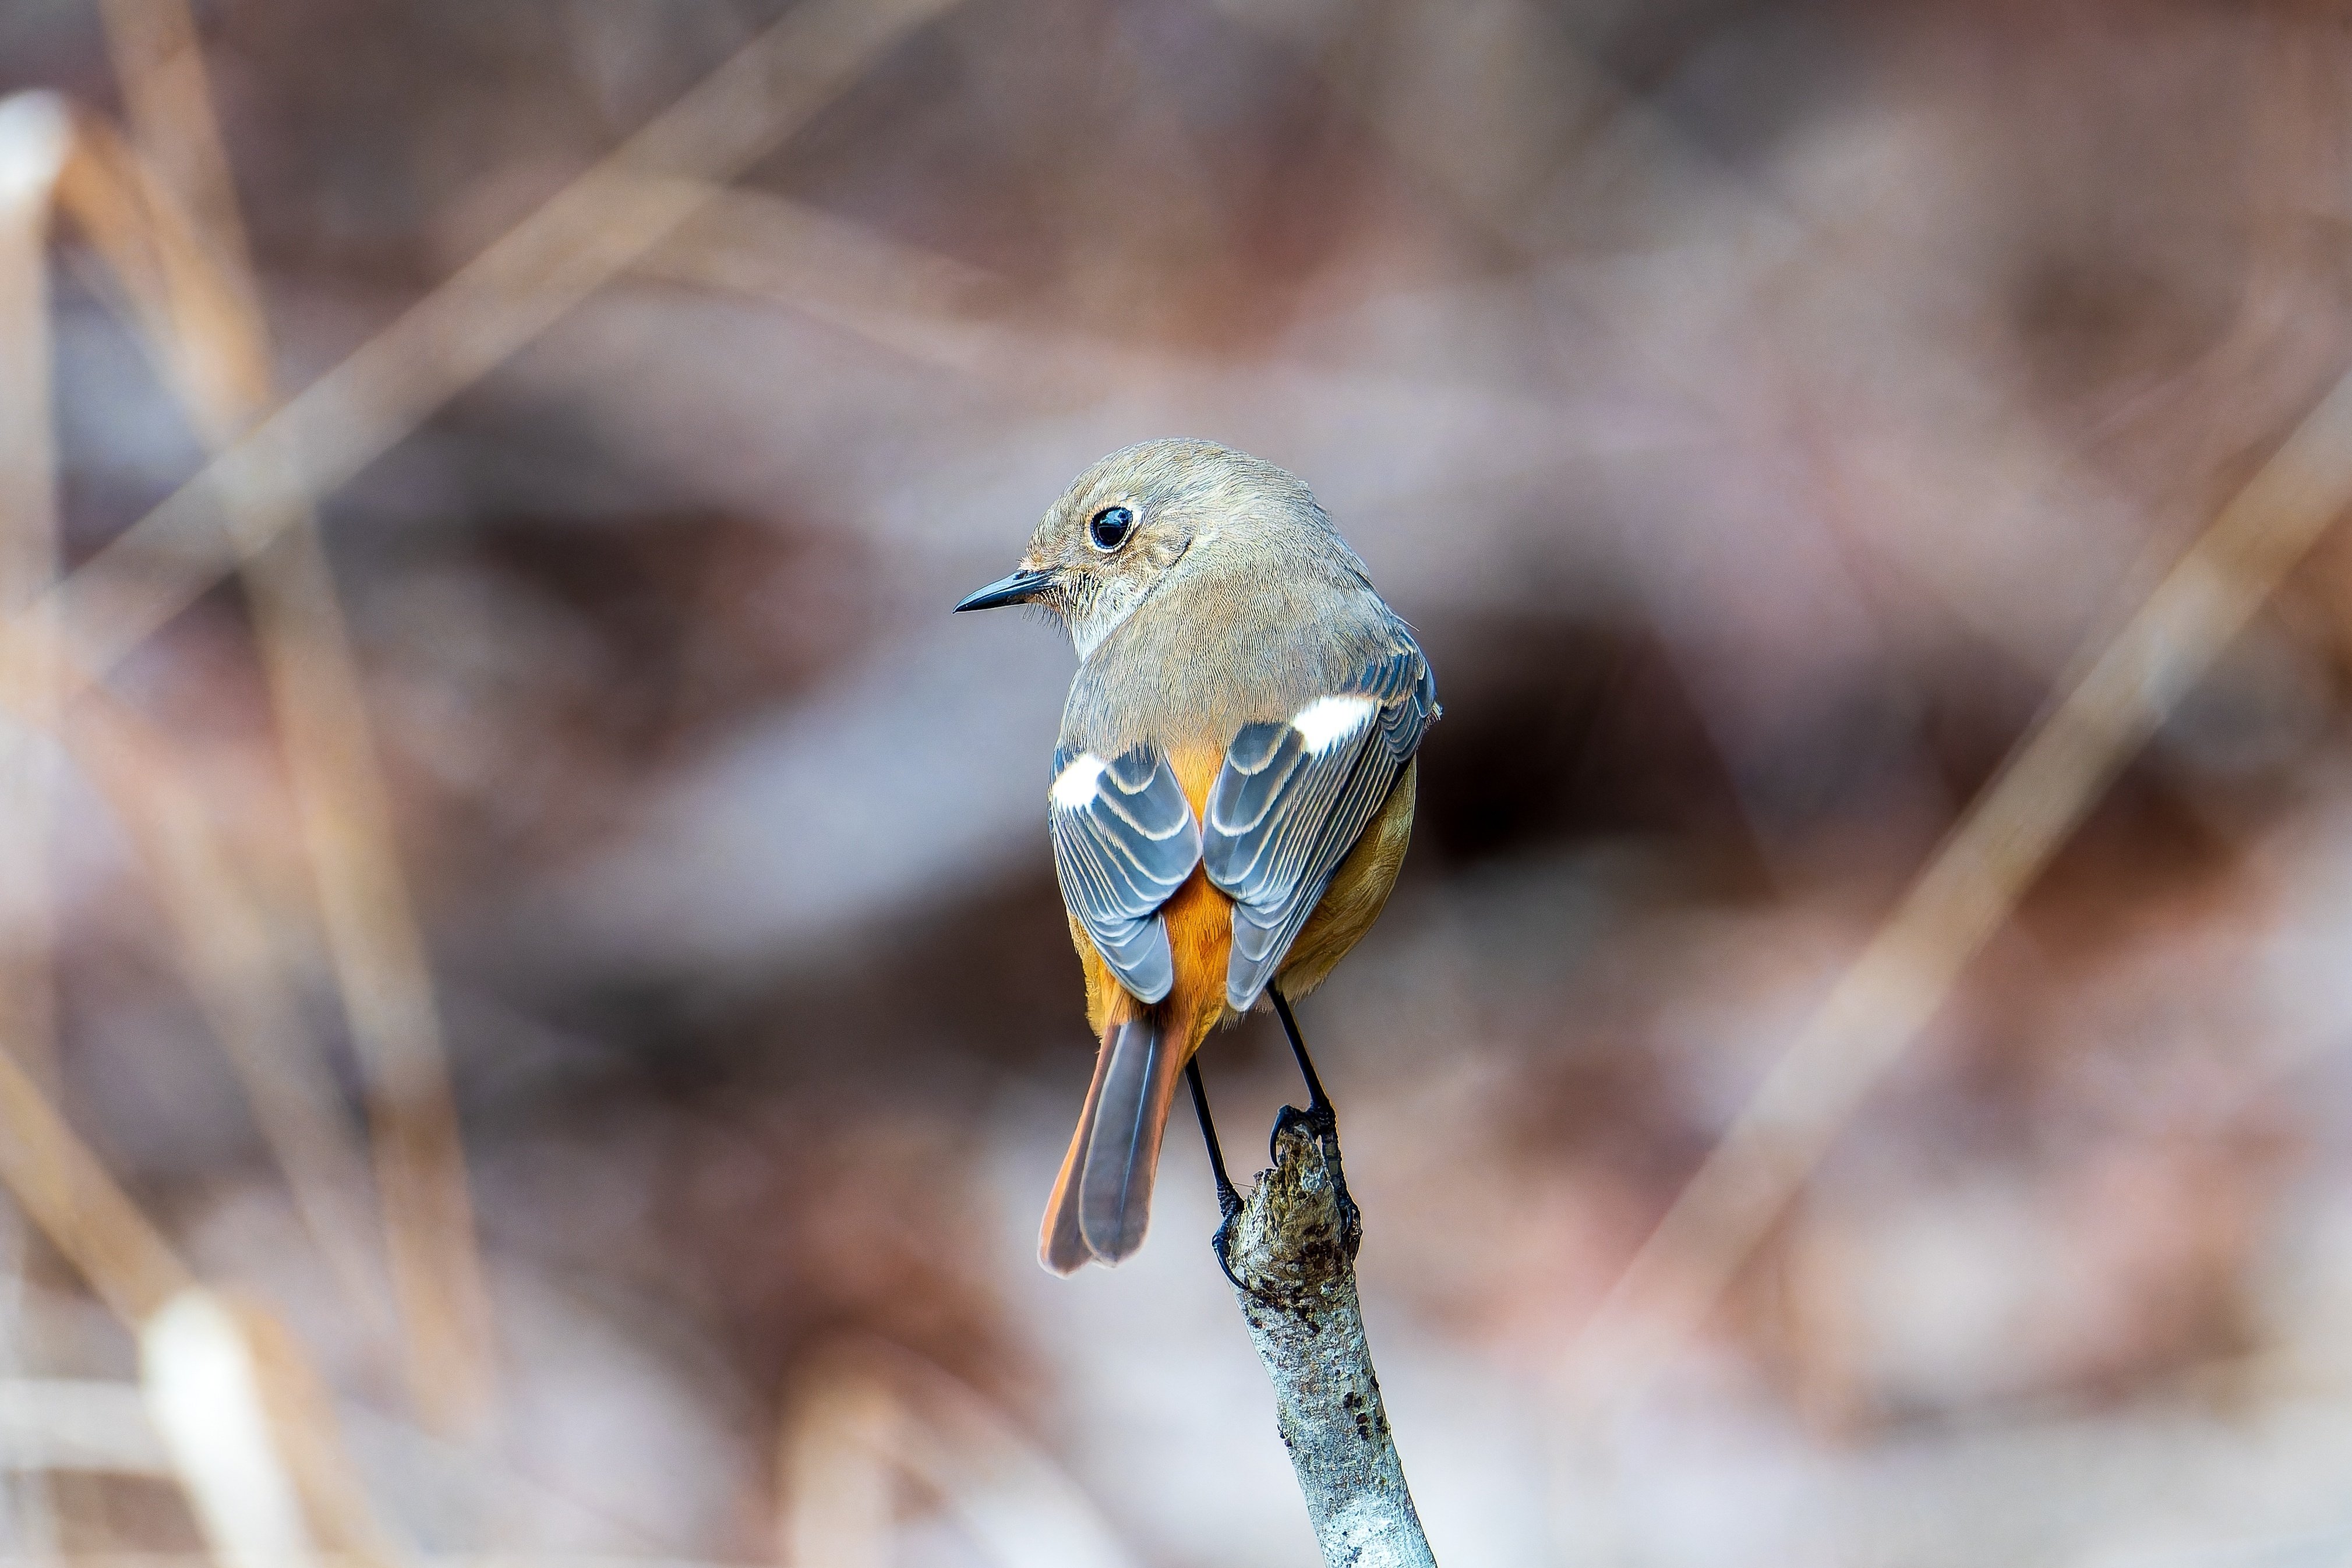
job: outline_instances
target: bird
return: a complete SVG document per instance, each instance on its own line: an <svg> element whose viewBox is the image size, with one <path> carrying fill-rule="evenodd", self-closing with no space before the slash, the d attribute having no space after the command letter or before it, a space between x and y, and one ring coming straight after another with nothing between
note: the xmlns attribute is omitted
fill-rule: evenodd
<svg viewBox="0 0 2352 1568"><path fill-rule="evenodd" d="M1432 670L1412 627L1386 603L1305 481L1274 464L1210 440L1166 437L1123 447L1087 468L1042 517L1013 572L961 599L957 613L1025 604L1060 624L1079 656L1053 755L1046 813L1056 877L1085 981L1087 1017L1099 1046L1092 1080L1041 1226L1039 1261L1057 1275L1126 1260L1143 1244L1162 1137L1180 1073L1188 1079L1225 1213L1238 1206L1219 1151L1195 1055L1212 1031L1270 1005L1280 1018L1310 1091L1309 1117L1332 1114L1289 1005L1320 984L1377 919L1395 882L1412 833L1419 744L1440 711Z"/></svg>

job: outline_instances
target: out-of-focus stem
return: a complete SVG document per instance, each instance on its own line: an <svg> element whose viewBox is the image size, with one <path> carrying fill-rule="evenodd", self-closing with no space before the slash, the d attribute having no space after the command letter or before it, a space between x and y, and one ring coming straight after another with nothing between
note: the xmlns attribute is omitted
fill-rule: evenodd
<svg viewBox="0 0 2352 1568"><path fill-rule="evenodd" d="M508 232L343 362L257 423L164 502L93 557L57 593L81 667L99 678L243 557L259 552L290 520L285 509L338 487L406 436L451 396L478 379L674 233L716 190L838 98L884 53L956 0L817 0L795 6L704 81Z"/></svg>
<svg viewBox="0 0 2352 1568"><path fill-rule="evenodd" d="M0 103L0 614L26 615L56 576L58 550L57 456L51 408L51 344L47 255L54 194L71 146L70 121L60 100L32 92ZM56 998L49 849L56 786L52 731L59 700L48 615L36 620L37 652L21 669L16 689L24 711L0 725L0 1040L37 1079L54 1079ZM26 1337L17 1331L32 1255L29 1229L9 1215L0 1217L0 1373L14 1374ZM55 1531L45 1479L22 1473L5 1479L6 1549L40 1562L54 1556Z"/></svg>
<svg viewBox="0 0 2352 1568"><path fill-rule="evenodd" d="M2352 376L2345 377L2323 398L2115 634L2093 651L2058 700L1973 801L1906 894L1781 1056L1642 1247L1583 1333L1567 1368L1573 1396L1596 1410L1628 1405L1697 1329L1867 1095L1939 1008L1962 973L2141 746L2352 500Z"/></svg>
<svg viewBox="0 0 2352 1568"><path fill-rule="evenodd" d="M422 1409L439 1426L462 1426L489 1402L491 1331L433 979L393 837L393 816L366 712L359 672L310 498L295 489L230 496L230 526L276 537L243 567L345 1013L363 1070L391 1276L406 1336L408 1380ZM226 447L259 417L271 399L268 339L192 20L183 0L111 0L103 10L140 149L119 175L144 222L145 257L118 253L115 270L129 276L147 258L159 269L145 310L146 333L208 447Z"/></svg>
<svg viewBox="0 0 2352 1568"><path fill-rule="evenodd" d="M166 1243L71 1131L11 1050L0 1049L0 1179L43 1232L121 1318L136 1324L194 1280Z"/></svg>

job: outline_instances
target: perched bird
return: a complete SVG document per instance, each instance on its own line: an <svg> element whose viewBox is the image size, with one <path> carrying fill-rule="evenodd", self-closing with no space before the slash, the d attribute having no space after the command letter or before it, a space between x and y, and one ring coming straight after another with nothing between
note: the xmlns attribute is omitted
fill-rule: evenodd
<svg viewBox="0 0 2352 1568"><path fill-rule="evenodd" d="M1393 886L1411 833L1418 743L1438 710L1431 671L1410 627L1385 604L1304 482L1273 465L1206 440L1160 439L1118 450L1087 468L1043 518L1015 571L961 601L959 612L1023 603L1045 608L1068 630L1079 657L1053 762L1048 816L1057 876L1086 980L1088 1022L1101 1042L1094 1077L1043 1223L1040 1260L1057 1274L1129 1258L1143 1241L1159 1150L1179 1073L1188 1073L1223 1201L1231 1198L1193 1057L1210 1031L1272 1000L1307 1077L1312 1111L1329 1112L1287 1005L1320 983L1375 920Z"/></svg>

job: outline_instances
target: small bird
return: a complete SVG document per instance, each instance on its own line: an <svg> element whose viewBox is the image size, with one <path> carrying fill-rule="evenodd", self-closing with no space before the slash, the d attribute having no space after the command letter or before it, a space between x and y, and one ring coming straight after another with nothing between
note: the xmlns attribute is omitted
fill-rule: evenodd
<svg viewBox="0 0 2352 1568"><path fill-rule="evenodd" d="M1044 608L1069 632L1079 658L1054 757L1047 813L1057 878L1085 977L1088 1022L1100 1043L1092 1083L1043 1221L1040 1261L1056 1274L1129 1258L1143 1241L1159 1152L1179 1072L1187 1075L1224 1205L1234 1205L1194 1058L1210 1031L1272 1001L1310 1089L1309 1115L1331 1114L1287 1005L1317 986L1376 920L1395 881L1412 829L1417 746L1439 711L1431 671L1412 630L1374 591L1365 569L1301 479L1266 462L1207 440L1160 439L1127 447L1097 461L1047 510L1013 573L958 603L958 612L1024 603Z"/></svg>

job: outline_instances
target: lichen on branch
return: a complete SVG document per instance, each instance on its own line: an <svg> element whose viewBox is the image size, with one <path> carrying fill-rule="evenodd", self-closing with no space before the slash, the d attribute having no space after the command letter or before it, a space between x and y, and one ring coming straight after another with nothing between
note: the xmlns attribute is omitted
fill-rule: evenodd
<svg viewBox="0 0 2352 1568"><path fill-rule="evenodd" d="M1347 1191L1334 1117L1286 1110L1275 1125L1273 1163L1217 1234L1216 1245L1276 1394L1277 1421L1328 1568L1435 1568L1402 1469L1366 1339L1353 1265L1361 1236L1358 1212Z"/></svg>

